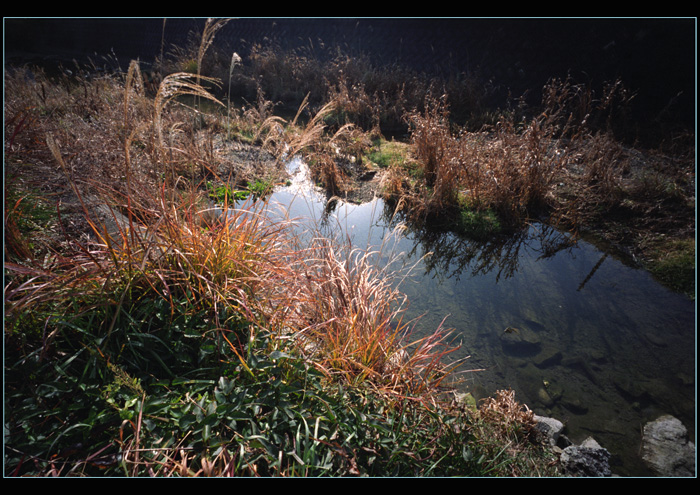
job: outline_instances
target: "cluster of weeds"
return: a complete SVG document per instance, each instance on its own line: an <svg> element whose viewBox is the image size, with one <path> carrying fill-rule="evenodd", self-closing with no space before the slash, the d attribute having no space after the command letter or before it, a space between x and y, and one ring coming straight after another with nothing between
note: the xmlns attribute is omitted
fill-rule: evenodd
<svg viewBox="0 0 700 495"><path fill-rule="evenodd" d="M502 476L558 476L556 457L551 450L540 448L541 434L537 429L533 412L526 406L516 401L513 390L500 390L492 397L485 399L476 412L472 427L479 444L479 448L488 460L481 467L486 474L492 470ZM469 454L472 459L478 451Z"/></svg>
<svg viewBox="0 0 700 495"><path fill-rule="evenodd" d="M257 179L254 181L249 181L246 189L242 190L235 189L228 184L223 183L217 184L207 181L206 186L209 196L216 204L231 204L243 201L251 197L251 195L255 198L263 198L271 192L273 184L269 181Z"/></svg>
<svg viewBox="0 0 700 495"><path fill-rule="evenodd" d="M299 296L306 304L299 306L299 317L307 325L297 334L305 352L316 365L331 377L342 377L344 382L355 384L371 383L376 388L392 395L422 396L436 390L451 370L443 364L443 357L457 349L450 341L451 330L440 327L427 337L414 339L412 330L416 323L404 321L407 300L399 290L395 278L398 274L391 271L391 263L379 267L375 260L383 253L359 251L348 247L342 248L324 239L319 239L311 247L303 268Z"/></svg>
<svg viewBox="0 0 700 495"><path fill-rule="evenodd" d="M6 259L27 259L42 253L46 244L50 244L51 232L56 229L56 214L51 208L49 203L38 193L34 191L19 189L11 180L5 182L4 200L5 204L5 214L4 223L5 227L4 246L4 252Z"/></svg>
<svg viewBox="0 0 700 495"><path fill-rule="evenodd" d="M402 196L408 203L411 214L421 217L432 217L452 213L460 216L464 206L480 211L487 210L496 212L504 223L517 223L543 206L557 175L567 164L567 156L561 153L557 145L560 136L550 114L543 114L527 122L516 121L513 115L505 117L492 128L476 133L454 128L446 98L430 100L422 113L414 112L407 117L411 124L411 140L415 157L420 167L420 181L389 194Z"/></svg>

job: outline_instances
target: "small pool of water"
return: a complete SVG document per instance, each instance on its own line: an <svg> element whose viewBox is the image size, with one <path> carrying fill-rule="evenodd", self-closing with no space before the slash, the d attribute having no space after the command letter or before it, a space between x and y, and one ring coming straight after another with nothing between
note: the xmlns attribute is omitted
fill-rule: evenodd
<svg viewBox="0 0 700 495"><path fill-rule="evenodd" d="M612 453L611 467L615 474L626 476L650 476L639 456L642 426L663 414L671 414L680 419L695 438L695 302L660 285L646 272L626 265L623 261L585 241L574 241L566 234L536 222L512 237L479 242L447 233L431 233L406 230L398 236L389 210L380 199L358 205L335 201L329 205L325 196L306 183L303 162L290 161L291 185L276 189L269 201L271 207L300 225L351 240L354 247L381 246L384 260L402 256L404 266L413 268L400 287L410 300L409 316L420 317L419 330L426 333L436 330L444 318L462 344L457 359L469 356L462 368L460 387L481 399L500 389L514 389L517 399L538 414L558 418L567 425L566 435L577 444L590 436Z"/></svg>

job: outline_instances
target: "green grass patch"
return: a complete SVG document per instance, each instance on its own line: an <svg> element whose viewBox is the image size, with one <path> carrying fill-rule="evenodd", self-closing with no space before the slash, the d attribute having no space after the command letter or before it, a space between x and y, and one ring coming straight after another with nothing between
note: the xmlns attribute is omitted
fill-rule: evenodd
<svg viewBox="0 0 700 495"><path fill-rule="evenodd" d="M665 285L673 289L687 294L694 298L695 296L695 280L696 268L695 264L696 254L695 243L694 239L686 239L682 240L672 240L664 243L655 248L652 253L653 259L649 264L651 273L660 281Z"/></svg>
<svg viewBox="0 0 700 495"><path fill-rule="evenodd" d="M408 144L404 143L380 139L374 141L371 150L367 153L367 158L381 168L390 168L395 166L409 169L413 167L408 150L409 150Z"/></svg>
<svg viewBox="0 0 700 495"><path fill-rule="evenodd" d="M43 250L41 246L45 243L45 239L52 229L57 219L56 211L43 199L40 193L29 191L21 191L10 184L5 185L5 238L6 253L12 257L22 259L38 254Z"/></svg>
<svg viewBox="0 0 700 495"><path fill-rule="evenodd" d="M457 217L455 228L456 232L473 238L484 239L495 234L500 233L502 229L500 221L496 213L490 210L483 211L464 208L459 210Z"/></svg>
<svg viewBox="0 0 700 495"><path fill-rule="evenodd" d="M183 358L184 345L196 356L208 333L173 336L177 339L152 351L152 365L145 375L145 360L134 368L132 359L163 339L164 335L151 335L146 327L132 326L129 338L115 340L114 345L104 346L97 337L89 347L61 345L57 349L68 353L58 363L29 359L13 360L7 391L9 445L6 462L14 475L46 473L89 476L328 476L502 476L528 472L527 463L544 452L528 441L523 427L512 423L511 430L523 433L512 438L508 453L496 440L480 441L489 425L478 420L477 410L457 411L410 400L396 403L368 389L330 384L324 375L259 328L241 336L243 361L226 352L220 353L216 369ZM74 322L61 324L61 333L89 333ZM22 463L25 454L30 454L34 462ZM43 414L49 406L51 415Z"/></svg>
<svg viewBox="0 0 700 495"><path fill-rule="evenodd" d="M211 182L207 182L207 191L210 198L218 204L227 204L248 199L252 194L254 198L263 198L269 194L272 190L273 186L272 182L258 179L254 181L249 181L246 190L235 189L231 186L226 184L216 184Z"/></svg>

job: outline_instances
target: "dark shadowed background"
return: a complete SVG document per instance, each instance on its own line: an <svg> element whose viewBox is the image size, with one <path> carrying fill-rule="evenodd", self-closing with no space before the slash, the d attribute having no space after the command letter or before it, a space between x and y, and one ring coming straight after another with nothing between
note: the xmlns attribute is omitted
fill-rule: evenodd
<svg viewBox="0 0 700 495"><path fill-rule="evenodd" d="M350 18L241 18L232 20L217 34L215 42L222 43L244 57L254 44L274 42L283 48L338 46L347 54L365 54L378 64L400 63L414 69L440 73L460 72L479 74L516 97L531 91L534 99L548 78L570 75L577 81L598 84L620 78L628 89L637 92L636 103L641 118L654 119L661 115L694 128L695 116L696 18ZM53 62L79 60L112 53L126 65L133 57L147 63L159 54L162 46L183 45L189 33L203 28L203 18L150 18L5 18L5 62L32 61Z"/></svg>

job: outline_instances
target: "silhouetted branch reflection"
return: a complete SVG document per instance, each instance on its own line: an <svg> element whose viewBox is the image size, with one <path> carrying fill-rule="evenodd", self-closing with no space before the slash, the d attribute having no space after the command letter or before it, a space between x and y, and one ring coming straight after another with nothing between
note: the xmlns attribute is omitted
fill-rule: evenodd
<svg viewBox="0 0 700 495"><path fill-rule="evenodd" d="M534 222L508 232L491 236L487 239L449 232L439 229L434 229L427 225L419 226L411 224L408 236L415 241L413 248L408 254L411 259L425 257L425 271L440 279L451 278L458 280L465 274L472 276L494 273L496 281L509 278L517 273L521 256L527 251L534 252L538 259L546 259L566 250L570 251L576 244L577 239L572 235L542 223Z"/></svg>

